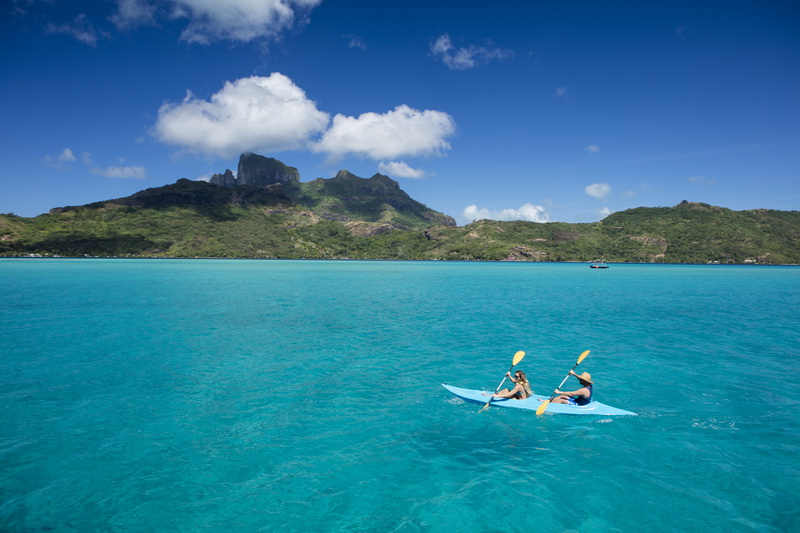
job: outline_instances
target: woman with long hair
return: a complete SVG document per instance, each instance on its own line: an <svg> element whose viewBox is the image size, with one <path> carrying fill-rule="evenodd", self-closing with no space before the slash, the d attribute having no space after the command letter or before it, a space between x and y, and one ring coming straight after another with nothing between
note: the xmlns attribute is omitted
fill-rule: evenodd
<svg viewBox="0 0 800 533"><path fill-rule="evenodd" d="M524 372L518 369L513 377L508 371L505 375L516 385L510 389L505 389L494 394L483 393L484 395L499 398L504 398L525 399L531 396L533 392L531 388Z"/></svg>

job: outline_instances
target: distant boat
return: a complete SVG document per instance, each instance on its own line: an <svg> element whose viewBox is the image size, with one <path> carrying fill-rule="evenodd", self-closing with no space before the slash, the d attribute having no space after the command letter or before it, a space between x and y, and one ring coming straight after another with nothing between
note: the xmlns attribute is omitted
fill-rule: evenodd
<svg viewBox="0 0 800 533"><path fill-rule="evenodd" d="M605 269L609 268L607 264L606 264L604 260L595 260L590 266L590 268L599 269Z"/></svg>

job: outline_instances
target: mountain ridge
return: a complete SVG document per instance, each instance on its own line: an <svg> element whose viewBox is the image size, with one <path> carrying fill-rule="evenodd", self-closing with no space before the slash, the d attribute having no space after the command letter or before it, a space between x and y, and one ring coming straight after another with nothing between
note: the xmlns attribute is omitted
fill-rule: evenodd
<svg viewBox="0 0 800 533"><path fill-rule="evenodd" d="M456 226L455 220L449 216L431 209L411 198L400 188L399 183L382 174L376 174L369 178L361 178L345 170L340 170L334 178L318 178L309 182L301 182L298 169L285 165L282 161L247 152L241 155L236 177L230 169L221 174L214 174L208 182L179 179L176 183L142 190L127 197L91 203L83 206L56 207L50 210L48 214L57 214L82 209L105 209L124 206L139 208L160 208L184 206L204 207L280 205L307 209L328 220L373 222L388 225L397 229L420 229L437 224Z"/></svg>
<svg viewBox="0 0 800 533"><path fill-rule="evenodd" d="M244 181L228 170L211 183L181 179L173 184L143 190L126 197L83 205L61 207L34 218L0 215L0 256L207 257L465 260L508 261L589 261L602 258L610 262L800 264L800 212L763 209L736 211L703 203L684 201L674 207L640 207L614 213L601 221L590 223L537 222L480 220L459 228L453 219L410 198L393 179L379 173L363 179L343 169L333 178L299 182L299 174L279 161L244 153Z"/></svg>

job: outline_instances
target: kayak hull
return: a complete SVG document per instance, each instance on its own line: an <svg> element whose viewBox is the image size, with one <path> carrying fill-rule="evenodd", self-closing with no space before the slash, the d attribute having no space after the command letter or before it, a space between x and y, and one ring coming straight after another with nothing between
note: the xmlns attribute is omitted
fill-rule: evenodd
<svg viewBox="0 0 800 533"><path fill-rule="evenodd" d="M550 403L545 412L553 414L587 415L610 416L635 416L636 413L616 408L599 402L595 401L583 406ZM526 399L520 400L505 398L494 398L491 403L491 407L505 407L526 410L535 412L541 404L541 402L550 399L546 396L534 395ZM454 387L446 384L442 384L444 388L456 396L466 401L485 405L490 400L488 396L483 395L484 391Z"/></svg>

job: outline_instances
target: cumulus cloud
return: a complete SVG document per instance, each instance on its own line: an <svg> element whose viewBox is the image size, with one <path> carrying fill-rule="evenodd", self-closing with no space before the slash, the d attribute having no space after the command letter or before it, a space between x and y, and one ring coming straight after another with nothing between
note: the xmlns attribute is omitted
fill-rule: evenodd
<svg viewBox="0 0 800 533"><path fill-rule="evenodd" d="M595 183L585 187L585 193L590 196L600 199L604 199L611 193L611 188L609 184L605 183Z"/></svg>
<svg viewBox="0 0 800 533"><path fill-rule="evenodd" d="M77 160L73 153L71 149L66 148L57 156L57 160L61 162L73 162Z"/></svg>
<svg viewBox="0 0 800 533"><path fill-rule="evenodd" d="M478 46L472 45L465 47L455 48L448 34L442 34L431 46L431 52L434 57L439 57L451 70L467 70L494 60L504 60L514 55L512 51L491 46Z"/></svg>
<svg viewBox="0 0 800 533"><path fill-rule="evenodd" d="M313 147L314 151L327 153L334 157L339 157L351 154L367 157L377 160L394 158L402 156L423 156L438 155L451 147L444 139L455 132L455 123L452 117L446 113L432 110L420 111L401 104L393 110L383 114L369 112L356 117L345 116L340 114L335 116L331 127Z"/></svg>
<svg viewBox="0 0 800 533"><path fill-rule="evenodd" d="M599 220L602 220L614 212L608 207L604 207L596 212L599 218Z"/></svg>
<svg viewBox="0 0 800 533"><path fill-rule="evenodd" d="M61 170L65 170L71 166L70 163L77 161L77 160L73 152L70 148L64 148L60 154L54 157L48 154L41 159L41 162L51 167Z"/></svg>
<svg viewBox="0 0 800 533"><path fill-rule="evenodd" d="M425 177L425 172L419 169L414 169L404 162L389 161L391 162L381 162L379 165L379 172L386 175L393 177L408 178L417 179Z"/></svg>
<svg viewBox="0 0 800 533"><path fill-rule="evenodd" d="M480 208L476 205L471 205L465 208L462 214L462 219L468 222L473 222L477 220L485 219L506 221L515 220L522 220L536 222L546 222L550 221L550 216L542 206L537 206L527 203L517 209L492 210L485 208Z"/></svg>
<svg viewBox="0 0 800 533"><path fill-rule="evenodd" d="M200 99L189 93L181 103L165 103L159 110L154 130L156 137L163 142L179 146L194 152L230 157L249 151L257 152L264 151L269 152L300 148L313 136L324 130L329 122L329 115L317 109L315 103L307 98L306 94L287 77L279 73L274 73L267 77L251 77L225 83L223 89L213 95L209 101Z"/></svg>
<svg viewBox="0 0 800 533"><path fill-rule="evenodd" d="M142 179L146 178L146 171L143 166L111 166L103 168L96 167L91 169L91 173L109 178L132 179Z"/></svg>
<svg viewBox="0 0 800 533"><path fill-rule="evenodd" d="M118 9L111 19L119 28L124 29L145 24L152 24L160 16L173 19L187 19L189 23L181 35L182 40L204 44L220 39L246 42L262 38L274 38L282 32L304 21L309 11L320 4L322 0L227 0L223 1L201 0L117 0Z"/></svg>
<svg viewBox="0 0 800 533"><path fill-rule="evenodd" d="M161 106L152 133L160 141L180 147L187 151L228 158L249 151L258 153L302 149L307 149L336 158L351 155L379 160L388 160L403 157L440 155L451 147L446 138L455 132L455 121L447 113L431 110L417 110L403 104L383 114L370 112L355 117L338 114L331 120L329 114L320 110L291 79L279 73L274 73L267 77L255 76L225 83L223 88L206 101L189 93L181 103L167 102ZM411 177L421 172L395 162L394 172Z"/></svg>
<svg viewBox="0 0 800 533"><path fill-rule="evenodd" d="M587 152L592 153L596 153L600 151L600 147L595 144L590 144L586 149Z"/></svg>

